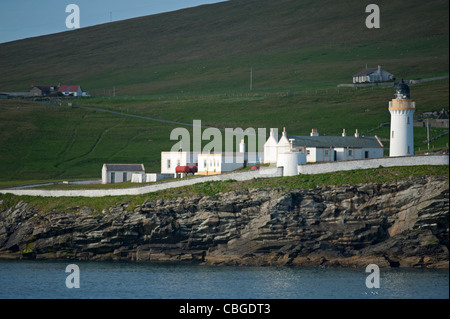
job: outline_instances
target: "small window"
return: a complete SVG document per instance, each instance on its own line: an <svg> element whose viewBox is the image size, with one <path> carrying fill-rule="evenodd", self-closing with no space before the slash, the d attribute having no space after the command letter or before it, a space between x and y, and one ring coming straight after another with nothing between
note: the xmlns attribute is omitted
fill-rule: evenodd
<svg viewBox="0 0 450 319"><path fill-rule="evenodd" d="M307 155L310 155L310 150L307 150Z"/></svg>

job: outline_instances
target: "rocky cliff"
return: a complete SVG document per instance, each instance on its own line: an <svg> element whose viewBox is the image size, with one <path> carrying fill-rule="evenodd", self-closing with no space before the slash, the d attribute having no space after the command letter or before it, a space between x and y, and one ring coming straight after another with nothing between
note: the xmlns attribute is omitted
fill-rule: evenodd
<svg viewBox="0 0 450 319"><path fill-rule="evenodd" d="M308 190L252 189L221 194L216 198L205 196L183 197L167 200L148 201L137 207L129 207L126 202L101 212L96 212L87 207L74 207L61 211L42 212L22 201L0 213L0 258L161 261L187 261L215 265L271 265L364 267L373 262L382 267L433 267L448 268L449 255L448 246L449 183L447 177L421 177L397 182L324 187Z"/></svg>

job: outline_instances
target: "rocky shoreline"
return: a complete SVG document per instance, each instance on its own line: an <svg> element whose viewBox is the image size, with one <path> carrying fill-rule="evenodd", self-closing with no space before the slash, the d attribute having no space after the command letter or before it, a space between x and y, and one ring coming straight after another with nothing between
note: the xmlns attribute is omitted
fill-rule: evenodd
<svg viewBox="0 0 450 319"><path fill-rule="evenodd" d="M208 265L364 267L373 262L381 267L449 268L448 240L449 230L449 177L420 177L396 182L322 187L310 190L252 189L221 194L216 198L205 196L182 197L167 200L147 201L137 207L129 207L129 203L123 203L102 212L97 212L87 207L74 207L59 211L42 212L23 201L0 212L0 258L29 259L162 261L177 262L192 262Z"/></svg>

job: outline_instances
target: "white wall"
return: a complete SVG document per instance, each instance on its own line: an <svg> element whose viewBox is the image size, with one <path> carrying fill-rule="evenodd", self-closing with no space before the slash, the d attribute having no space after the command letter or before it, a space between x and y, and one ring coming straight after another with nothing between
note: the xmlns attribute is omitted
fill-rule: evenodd
<svg viewBox="0 0 450 319"><path fill-rule="evenodd" d="M24 195L31 196L58 197L78 197L76 196L87 197L118 196L125 195L140 195L165 189L191 185L208 181L216 181L232 179L239 181L248 180L260 177L278 177L283 175L283 168L270 167L266 168L262 167L259 171L252 171L236 172L218 175L197 177L140 187L121 189L57 190L31 189L0 189L0 193L6 194L9 193L20 196ZM302 174L315 174L356 169L378 168L380 165L385 167L394 166L433 165L449 165L449 155L432 155L424 156L396 157L386 157L375 159L336 162L299 165L297 170Z"/></svg>
<svg viewBox="0 0 450 319"><path fill-rule="evenodd" d="M386 167L395 166L404 166L427 165L449 165L449 155L422 155L420 156L396 157L386 157L371 159L356 160L350 161L333 162L299 165L298 170L300 174L317 174L324 173L357 169L362 169L377 168L380 166Z"/></svg>
<svg viewBox="0 0 450 319"><path fill-rule="evenodd" d="M261 167L261 169L257 171L253 171L235 172L216 175L196 177L174 181L145 186L121 189L107 189L71 190L66 190L22 189L0 189L0 193L11 193L19 196L24 195L32 196L55 197L96 197L111 196L136 195L145 194L161 190L178 187L191 185L208 181L221 181L232 179L239 181L250 180L254 178L267 177L279 177L283 175L283 169L274 167Z"/></svg>

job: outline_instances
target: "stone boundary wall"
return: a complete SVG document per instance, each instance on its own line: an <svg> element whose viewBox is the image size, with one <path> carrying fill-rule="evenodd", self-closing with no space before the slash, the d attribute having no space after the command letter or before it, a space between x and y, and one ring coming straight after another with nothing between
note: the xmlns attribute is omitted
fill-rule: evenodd
<svg viewBox="0 0 450 319"><path fill-rule="evenodd" d="M380 166L386 167L397 166L433 165L449 165L449 155L419 155L417 156L395 157L387 157L371 159L355 160L323 163L300 165L298 167L299 174L316 174L358 169L378 168Z"/></svg>
<svg viewBox="0 0 450 319"><path fill-rule="evenodd" d="M139 195L154 192L160 190L185 186L211 181L217 181L233 179L239 181L249 180L254 178L273 177L279 177L283 175L283 168L271 167L261 167L260 170L254 171L233 172L224 174L198 177L186 178L174 181L161 182L156 184L131 188L105 189L68 190L56 190L34 189L0 189L0 193L6 194L8 193L20 196L24 195L31 196L54 197L96 197L111 196L134 195Z"/></svg>
<svg viewBox="0 0 450 319"><path fill-rule="evenodd" d="M279 167L262 167L257 171L250 171L236 172L207 176L188 178L173 181L161 182L156 184L131 188L117 189L96 189L74 190L55 190L33 189L1 189L0 193L6 194L8 193L20 196L24 195L31 196L54 197L100 197L107 196L140 195L166 189L192 185L210 181L222 181L232 179L239 181L250 180L254 178L275 177L279 177L283 176L283 168ZM449 165L449 155L418 155L420 156L396 157L386 157L374 159L355 160L312 164L298 165L298 170L299 174L316 174L347 170L377 168L378 167L428 165Z"/></svg>

